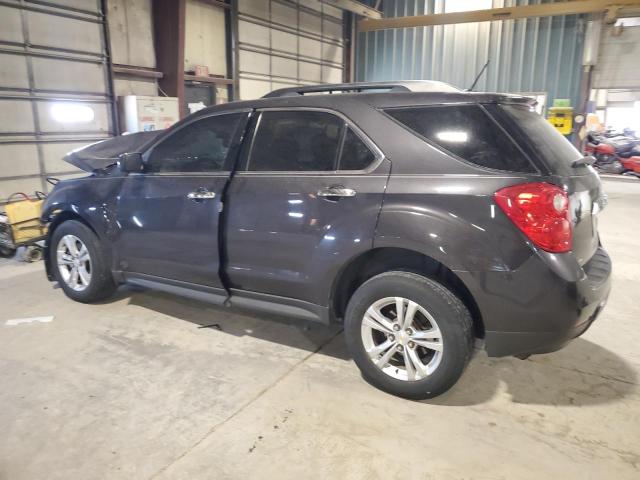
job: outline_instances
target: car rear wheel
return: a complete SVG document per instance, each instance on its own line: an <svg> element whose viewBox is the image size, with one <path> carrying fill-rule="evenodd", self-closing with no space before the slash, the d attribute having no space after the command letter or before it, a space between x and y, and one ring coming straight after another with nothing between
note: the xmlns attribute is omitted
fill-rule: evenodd
<svg viewBox="0 0 640 480"><path fill-rule="evenodd" d="M345 317L345 335L350 352L366 380L373 385L392 394L411 399L426 399L442 394L454 385L464 371L473 350L472 322L469 312L460 299L442 285L432 280L413 273L395 271L384 273L372 278L359 287L350 300Z"/></svg>
<svg viewBox="0 0 640 480"><path fill-rule="evenodd" d="M63 223L57 227L52 236L50 258L56 279L68 297L80 302L87 303L98 301L108 297L114 292L116 285L112 276L104 249L94 232L81 222L71 220Z"/></svg>

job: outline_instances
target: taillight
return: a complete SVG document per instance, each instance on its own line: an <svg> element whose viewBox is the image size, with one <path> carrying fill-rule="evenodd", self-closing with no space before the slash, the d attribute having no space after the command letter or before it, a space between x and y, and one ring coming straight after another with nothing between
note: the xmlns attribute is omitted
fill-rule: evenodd
<svg viewBox="0 0 640 480"><path fill-rule="evenodd" d="M557 186L546 183L525 183L503 188L495 193L494 198L496 202L515 225L538 247L546 251L556 253L569 252L572 247L572 231L569 210L569 201L567 193Z"/></svg>

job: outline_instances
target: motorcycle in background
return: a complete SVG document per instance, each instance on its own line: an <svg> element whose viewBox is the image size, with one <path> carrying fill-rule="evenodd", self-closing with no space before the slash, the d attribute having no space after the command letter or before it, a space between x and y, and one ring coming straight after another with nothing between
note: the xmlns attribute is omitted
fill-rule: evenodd
<svg viewBox="0 0 640 480"><path fill-rule="evenodd" d="M594 156L596 160L594 167L603 173L620 174L627 172L635 174L640 174L640 140L636 138L613 132L606 132L602 134L589 133L587 137L587 143L585 149L585 154Z"/></svg>

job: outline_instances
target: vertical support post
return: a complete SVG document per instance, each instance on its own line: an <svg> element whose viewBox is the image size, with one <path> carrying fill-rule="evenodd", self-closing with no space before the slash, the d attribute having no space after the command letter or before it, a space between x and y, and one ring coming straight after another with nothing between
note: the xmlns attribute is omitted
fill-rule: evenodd
<svg viewBox="0 0 640 480"><path fill-rule="evenodd" d="M343 14L343 36L345 44L343 61L344 67L343 81L347 83L353 82L355 79L355 61L356 35L356 17L354 13L345 11Z"/></svg>
<svg viewBox="0 0 640 480"><path fill-rule="evenodd" d="M226 43L227 75L234 81L230 86L229 101L236 101L240 99L239 94L239 57L238 34L238 0L228 0L230 8L225 11Z"/></svg>
<svg viewBox="0 0 640 480"><path fill-rule="evenodd" d="M28 81L31 111L32 113L35 137L36 141L36 148L40 180L40 184L43 192L47 192L46 175L46 171L44 161L44 155L42 145L42 131L40 122L39 109L38 104L33 97L35 86L35 82L32 57L29 53L30 47L30 35L28 18L28 14L25 8L25 0L20 0L20 6L21 24L22 32L25 44L24 51L27 70Z"/></svg>
<svg viewBox="0 0 640 480"><path fill-rule="evenodd" d="M159 81L160 88L169 96L178 98L180 117L186 116L184 78L185 27L186 7L186 0L153 0L153 23L154 39L156 54L157 68L163 72L163 76Z"/></svg>
<svg viewBox="0 0 640 480"><path fill-rule="evenodd" d="M598 14L592 14L587 22L584 44L582 66L583 64L580 86L579 99L576 111L586 119L586 115L587 105L591 90L594 67L597 63L602 30L602 13ZM574 145L580 149L584 146L584 141L580 139L577 134L585 122L574 125Z"/></svg>
<svg viewBox="0 0 640 480"><path fill-rule="evenodd" d="M105 60L107 65L107 82L108 90L111 102L111 115L113 135L116 136L121 133L119 123L118 107L115 89L113 66L113 62L111 46L108 19L107 0L101 0L100 2L103 33L104 50L106 58Z"/></svg>

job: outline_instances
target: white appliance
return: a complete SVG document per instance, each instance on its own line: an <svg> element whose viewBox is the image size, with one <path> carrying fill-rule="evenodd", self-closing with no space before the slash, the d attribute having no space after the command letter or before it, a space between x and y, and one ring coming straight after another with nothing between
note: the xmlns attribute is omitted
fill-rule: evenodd
<svg viewBox="0 0 640 480"><path fill-rule="evenodd" d="M124 132L132 133L146 131L165 129L175 123L179 120L179 109L178 98L173 97L140 96L132 95L128 95L119 97L120 116L121 122L120 129Z"/></svg>

